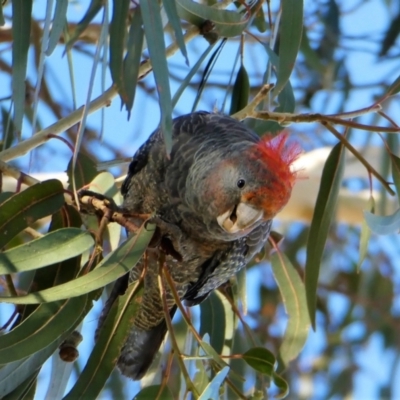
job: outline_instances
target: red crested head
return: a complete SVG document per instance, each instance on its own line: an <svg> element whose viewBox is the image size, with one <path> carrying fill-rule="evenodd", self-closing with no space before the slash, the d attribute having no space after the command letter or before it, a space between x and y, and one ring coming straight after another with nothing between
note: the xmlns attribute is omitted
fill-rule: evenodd
<svg viewBox="0 0 400 400"><path fill-rule="evenodd" d="M288 134L286 133L282 133L274 137L267 135L263 136L262 140L255 145L255 151L259 157L263 160L268 167L273 170L279 179L293 186L297 176L297 172L293 171L291 167L293 163L299 156L301 152L301 149L297 143L291 143L287 144Z"/></svg>
<svg viewBox="0 0 400 400"><path fill-rule="evenodd" d="M292 169L292 165L301 153L301 149L297 143L287 143L288 136L286 132L274 137L266 135L259 142L249 148L250 161L254 163L253 167L259 183L251 188L244 195L246 200L250 203L256 204L264 210L264 216L267 220L273 218L286 204L289 200L293 186L296 180L297 172Z"/></svg>

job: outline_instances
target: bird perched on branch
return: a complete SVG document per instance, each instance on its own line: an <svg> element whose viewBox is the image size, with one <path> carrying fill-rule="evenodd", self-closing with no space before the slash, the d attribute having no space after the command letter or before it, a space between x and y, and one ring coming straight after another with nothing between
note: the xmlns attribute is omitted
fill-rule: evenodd
<svg viewBox="0 0 400 400"><path fill-rule="evenodd" d="M286 145L286 136L261 138L236 120L224 115L197 112L176 118L173 122L171 155L167 156L163 136L160 130L155 131L134 156L122 189L124 200L123 207L133 214L155 213L153 221L157 226L161 239L157 248L150 251L131 271L130 280L138 280L146 263L142 303L127 340L122 349L118 364L122 373L134 379L141 379L149 367L165 336L167 330L158 282L158 261L160 253L164 253L165 264L174 282L180 299L190 306L199 304L214 290L231 278L261 250L267 240L273 218L288 202L297 174L291 170L291 165L300 153L297 145ZM164 282L168 307L172 318L176 310L176 305L168 284Z"/></svg>

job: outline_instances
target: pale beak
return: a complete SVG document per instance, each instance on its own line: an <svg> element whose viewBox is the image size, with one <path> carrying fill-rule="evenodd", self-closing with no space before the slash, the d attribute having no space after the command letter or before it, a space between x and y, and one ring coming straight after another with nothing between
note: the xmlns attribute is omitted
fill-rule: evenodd
<svg viewBox="0 0 400 400"><path fill-rule="evenodd" d="M217 217L217 222L226 232L231 233L236 233L247 228L248 228L258 221L263 218L263 211L258 209L253 208L245 203L239 203L239 205L229 210Z"/></svg>

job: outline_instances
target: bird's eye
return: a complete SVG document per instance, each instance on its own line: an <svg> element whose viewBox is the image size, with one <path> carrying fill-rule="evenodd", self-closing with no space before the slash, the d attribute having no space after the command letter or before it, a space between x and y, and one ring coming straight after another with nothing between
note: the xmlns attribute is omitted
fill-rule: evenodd
<svg viewBox="0 0 400 400"><path fill-rule="evenodd" d="M237 182L237 187L241 189L244 188L245 184L245 180L243 179L239 179Z"/></svg>

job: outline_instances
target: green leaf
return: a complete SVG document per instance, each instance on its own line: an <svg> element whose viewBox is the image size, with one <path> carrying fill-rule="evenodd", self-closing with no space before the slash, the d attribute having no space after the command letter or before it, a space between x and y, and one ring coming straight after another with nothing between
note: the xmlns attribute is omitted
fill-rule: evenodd
<svg viewBox="0 0 400 400"><path fill-rule="evenodd" d="M66 362L61 359L59 354L55 353L51 358L51 367L50 380L45 397L47 399L62 399L72 372L76 364L71 362Z"/></svg>
<svg viewBox="0 0 400 400"><path fill-rule="evenodd" d="M344 146L339 142L332 150L324 166L322 173L320 186L308 237L306 253L305 282L308 308L312 325L315 329L315 318L317 298L317 289L320 266L329 230L334 213L344 170Z"/></svg>
<svg viewBox="0 0 400 400"><path fill-rule="evenodd" d="M45 348L29 357L3 366L0 370L0 398L11 392L15 389L31 376L33 371L40 369L43 364L54 352L60 344L62 340L55 341Z"/></svg>
<svg viewBox="0 0 400 400"><path fill-rule="evenodd" d="M398 13L392 20L382 40L381 45L381 49L379 53L379 57L385 56L390 49L395 45L396 41L400 34L400 13Z"/></svg>
<svg viewBox="0 0 400 400"><path fill-rule="evenodd" d="M14 123L18 136L20 136L25 109L26 89L25 81L27 64L28 52L30 44L31 34L31 24L32 4L33 0L12 0L12 17L13 21L12 26L13 43L12 48L12 97L14 105Z"/></svg>
<svg viewBox="0 0 400 400"><path fill-rule="evenodd" d="M88 296L76 297L63 302L56 302L41 304L33 313L14 329L8 333L0 336L0 360L5 363L9 363L23 359L33 354L46 347L51 343L59 338L63 338L77 325L81 318L81 315L87 307Z"/></svg>
<svg viewBox="0 0 400 400"><path fill-rule="evenodd" d="M295 99L293 89L289 80L288 80L283 88L278 95L277 99L278 99L279 106L274 109L275 112L285 112L292 113L295 108ZM266 121L251 119L246 119L244 123L248 126L261 136L267 132L272 133L276 133L282 131L285 127L274 121ZM280 59L272 49L266 44L264 44L264 48L268 54L269 60L272 65L275 72L279 71ZM267 70L269 68L267 65Z"/></svg>
<svg viewBox="0 0 400 400"><path fill-rule="evenodd" d="M0 26L4 26L5 25L5 21L3 11L3 4L4 3L0 2Z"/></svg>
<svg viewBox="0 0 400 400"><path fill-rule="evenodd" d="M391 96L398 93L400 90L400 74L396 79L389 87L387 91L387 96Z"/></svg>
<svg viewBox="0 0 400 400"><path fill-rule="evenodd" d="M125 97L123 91L123 58L126 41L125 42L127 21L130 0L113 0L113 10L112 19L110 25L110 43L109 47L110 53L110 70L112 79L117 88L123 102L125 102Z"/></svg>
<svg viewBox="0 0 400 400"><path fill-rule="evenodd" d="M268 350L264 348L260 347L255 347L243 353L242 357L246 362L250 366L257 371L268 376L268 377L272 377L275 368L276 360L273 354Z"/></svg>
<svg viewBox="0 0 400 400"><path fill-rule="evenodd" d="M24 229L32 224L39 219L52 214L61 208L64 203L64 199L63 194L64 190L60 181L56 180L49 180L34 185L19 193L15 194L0 204L0 231L3 233L0 236L0 248L4 247L12 238Z"/></svg>
<svg viewBox="0 0 400 400"><path fill-rule="evenodd" d="M2 140L0 143L0 151L6 150L7 148L11 147L14 137L15 127L11 116L6 110L4 107L1 107L2 123L2 134L3 132Z"/></svg>
<svg viewBox="0 0 400 400"><path fill-rule="evenodd" d="M359 271L364 260L367 254L369 241L371 236L371 231L368 226L366 221L365 218L362 222L361 227L360 239L359 252L359 259L357 267L357 271ZM368 208L371 213L374 213L375 207L375 201L372 195L369 199L368 204Z"/></svg>
<svg viewBox="0 0 400 400"><path fill-rule="evenodd" d="M194 112L199 102L203 91L206 86L207 81L210 76L215 64L219 57L227 41L227 39L223 39L213 53L209 59L204 69L201 79L192 108L192 112Z"/></svg>
<svg viewBox="0 0 400 400"><path fill-rule="evenodd" d="M204 4L200 4L191 0L177 0L176 3L179 16L192 24L200 27L205 21L210 21L215 24L215 28L219 35L223 37L234 37L240 35L248 25L249 19L243 17L242 15L235 11L217 9Z"/></svg>
<svg viewBox="0 0 400 400"><path fill-rule="evenodd" d="M0 254L0 274L8 274L37 269L55 263L66 260L82 253L94 245L94 240L88 232L84 232L78 228L65 228L47 234L47 235L11 249Z"/></svg>
<svg viewBox="0 0 400 400"><path fill-rule="evenodd" d="M165 47L163 27L160 12L159 3L155 0L142 0L140 3L142 10L142 15L145 33L147 41L149 53L153 68L159 99L161 115L161 129L163 133L166 147L167 154L170 154L172 147L172 108L167 61L165 54Z"/></svg>
<svg viewBox="0 0 400 400"><path fill-rule="evenodd" d="M0 297L0 302L4 302L18 304L36 304L70 298L94 291L114 281L132 269L142 256L148 245L154 232L154 226L148 225L147 229L143 228L137 236L133 236L123 244L115 251L110 253L93 271L70 282L51 288L21 296Z"/></svg>
<svg viewBox="0 0 400 400"><path fill-rule="evenodd" d="M253 25L257 28L259 32L263 33L267 30L268 26L266 19L266 15L261 7L257 12L254 18Z"/></svg>
<svg viewBox="0 0 400 400"><path fill-rule="evenodd" d="M364 211L364 216L367 224L370 229L375 233L379 235L384 235L395 234L399 232L400 228L400 208L392 214L387 216L381 216L375 215L367 211Z"/></svg>
<svg viewBox="0 0 400 400"><path fill-rule="evenodd" d="M80 152L79 152L77 157L75 169L75 178L76 188L81 188L91 182L98 174L95 162L92 158ZM72 190L73 186L72 185L73 163L73 156L70 160L66 171L68 176L69 189Z"/></svg>
<svg viewBox="0 0 400 400"><path fill-rule="evenodd" d="M141 297L143 290L139 289L138 285L134 284L129 286L125 294L117 298L112 307L99 334L96 344L85 366L73 388L64 398L64 400L89 399L96 399L114 368L119 356L121 349L125 342L132 326L132 321L138 313L141 302Z"/></svg>
<svg viewBox="0 0 400 400"><path fill-rule="evenodd" d="M58 263L55 263L46 267L36 270L30 286L30 289L34 288L35 291L39 291L45 289L67 282L74 278L78 275L81 265L81 255ZM73 206L65 205L59 211L53 214L49 229L49 233L65 227L81 227L82 221L79 213ZM37 307L37 305L26 305L22 314L22 319L24 319L34 311Z"/></svg>
<svg viewBox="0 0 400 400"><path fill-rule="evenodd" d="M46 56L50 56L59 42L61 35L66 24L66 20L68 5L68 0L57 0L56 2L53 21L51 31L49 37L47 48L45 52Z"/></svg>
<svg viewBox="0 0 400 400"><path fill-rule="evenodd" d="M274 96L277 96L287 83L293 70L294 66L300 46L302 36L303 22L303 0L282 0L282 11L280 27L279 54L279 67L277 75L277 82L273 92Z"/></svg>
<svg viewBox="0 0 400 400"><path fill-rule="evenodd" d="M289 386L287 381L279 375L278 374L274 372L272 376L272 380L279 390L279 392L275 397L275 398L280 399L282 399L286 397L289 393Z"/></svg>
<svg viewBox="0 0 400 400"><path fill-rule="evenodd" d="M271 258L271 263L274 276L276 280L285 306L286 312L289 318L280 350L280 355L283 363L286 367L292 359L296 358L304 346L307 339L310 326L310 321L308 311L304 285L299 275L289 260L284 254L274 253Z"/></svg>
<svg viewBox="0 0 400 400"><path fill-rule="evenodd" d="M202 360L195 360L195 364L196 370L195 374L193 378L193 383L194 385L198 390L200 392L204 391L207 386L209 382L208 373L207 375L206 369Z"/></svg>
<svg viewBox="0 0 400 400"><path fill-rule="evenodd" d="M6 395L7 396L2 397L2 400L33 400L36 389L37 379L38 374L40 370L37 370L23 382L14 390Z"/></svg>
<svg viewBox="0 0 400 400"><path fill-rule="evenodd" d="M187 65L189 66L189 62L184 39L182 31L182 27L180 19L177 10L176 2L168 0L163 0L163 5L165 10L168 17L169 22L174 31L175 38L181 52L185 59Z"/></svg>
<svg viewBox="0 0 400 400"><path fill-rule="evenodd" d="M169 386L163 385L165 386L159 385L153 385L144 388L138 393L134 396L133 400L146 400L150 399L155 400L173 400L174 398L171 393L168 387Z"/></svg>
<svg viewBox="0 0 400 400"><path fill-rule="evenodd" d="M201 348L199 352L200 355L206 355L208 356L214 361L222 368L223 368L228 365L227 364L209 343L207 343L206 338L209 337L208 334L206 334L203 341L200 344Z"/></svg>
<svg viewBox="0 0 400 400"><path fill-rule="evenodd" d="M139 76L139 72L144 36L144 32L142 28L142 19L140 11L140 8L137 8L133 16L128 36L127 51L123 64L123 77L124 101L128 114L128 118L130 118L130 113L133 106L136 91L137 83Z"/></svg>
<svg viewBox="0 0 400 400"><path fill-rule="evenodd" d="M226 365L223 369L218 372L212 380L207 386L201 395L200 394L199 400L203 400L216 399L220 397L219 394L219 390L225 379L228 373L230 368Z"/></svg>
<svg viewBox="0 0 400 400"><path fill-rule="evenodd" d="M84 31L89 25L90 23L98 13L104 6L104 0L92 0L84 16L78 23L75 29L70 36L70 38L66 44L67 50L70 49Z"/></svg>
<svg viewBox="0 0 400 400"><path fill-rule="evenodd" d="M226 328L226 320L225 309L219 296L214 291L207 299L200 304L201 315L200 320L200 335L203 336L208 333L211 341L211 345L217 353L221 353L224 345Z"/></svg>
<svg viewBox="0 0 400 400"><path fill-rule="evenodd" d="M233 88L232 96L231 105L229 113L231 115L243 109L248 103L249 94L250 90L250 86L249 77L244 65L241 65L238 71L236 79Z"/></svg>
<svg viewBox="0 0 400 400"><path fill-rule="evenodd" d="M396 189L399 202L400 202L400 158L395 155L392 153L390 153L391 164L392 176L394 184Z"/></svg>

